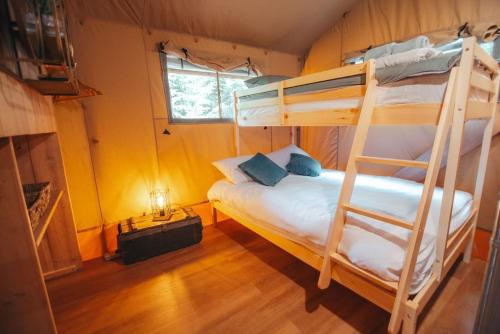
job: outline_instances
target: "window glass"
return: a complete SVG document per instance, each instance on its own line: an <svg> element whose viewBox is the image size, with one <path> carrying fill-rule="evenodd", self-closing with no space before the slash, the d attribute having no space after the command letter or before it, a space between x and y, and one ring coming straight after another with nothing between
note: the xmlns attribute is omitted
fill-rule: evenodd
<svg viewBox="0 0 500 334"><path fill-rule="evenodd" d="M255 75L248 73L247 69L240 69L230 72L218 72L188 63L177 58L168 57L161 53L166 94L169 104L169 117L171 122L220 121L226 121L233 118L233 111L234 105L233 92L237 90L241 90L246 88L244 81Z"/></svg>
<svg viewBox="0 0 500 334"><path fill-rule="evenodd" d="M171 118L197 119L198 118L219 118L218 94L217 85L217 78L215 72L211 75L196 73L181 73L174 71L169 71L168 76L168 84L170 96Z"/></svg>

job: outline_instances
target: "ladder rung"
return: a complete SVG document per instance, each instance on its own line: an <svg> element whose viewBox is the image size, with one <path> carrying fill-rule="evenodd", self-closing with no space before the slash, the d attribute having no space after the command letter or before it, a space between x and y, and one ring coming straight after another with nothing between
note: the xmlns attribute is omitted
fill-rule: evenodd
<svg viewBox="0 0 500 334"><path fill-rule="evenodd" d="M413 229L413 225L406 221L384 214L364 209L354 206L347 204L343 204L342 206L344 210L359 214L364 216L388 223L404 228L411 230Z"/></svg>
<svg viewBox="0 0 500 334"><path fill-rule="evenodd" d="M377 164L389 165L409 167L415 168L426 169L428 168L428 162L421 161L407 160L396 159L365 156L359 156L355 159L359 162Z"/></svg>

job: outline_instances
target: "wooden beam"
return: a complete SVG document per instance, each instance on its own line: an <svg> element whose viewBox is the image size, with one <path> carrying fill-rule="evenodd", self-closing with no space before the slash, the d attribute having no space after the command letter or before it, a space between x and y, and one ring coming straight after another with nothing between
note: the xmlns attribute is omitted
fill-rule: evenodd
<svg viewBox="0 0 500 334"><path fill-rule="evenodd" d="M332 253L331 257L332 257L333 261L341 265L345 268L360 276L369 281L385 289L394 293L397 291L398 283L396 282L392 282L384 280L368 271L361 268L353 264L343 256L337 253Z"/></svg>
<svg viewBox="0 0 500 334"><path fill-rule="evenodd" d="M235 92L235 94L238 98L244 96L254 95L255 94L268 92L278 90L280 83L281 82L273 82L275 83L270 83L268 84L242 90L238 91Z"/></svg>
<svg viewBox="0 0 500 334"><path fill-rule="evenodd" d="M427 169L428 163L424 161L408 160L395 159L387 158L383 158L367 156L358 156L356 160L359 162L364 163L377 164L384 165L399 166L415 168L423 169Z"/></svg>
<svg viewBox="0 0 500 334"><path fill-rule="evenodd" d="M474 49L474 57L477 59L484 65L492 72L494 73L498 73L499 66L497 62L481 47L478 44Z"/></svg>
<svg viewBox="0 0 500 334"><path fill-rule="evenodd" d="M384 105L375 107L372 118L372 125L435 125L439 122L441 103L432 103L430 104ZM285 112L285 126L342 126L357 125L359 120L360 109L356 108L350 109L328 109L309 111L301 111ZM264 121L258 120L261 116L257 116L254 122L260 125L266 125ZM272 117L270 115L266 115L268 119Z"/></svg>
<svg viewBox="0 0 500 334"><path fill-rule="evenodd" d="M332 100L346 98L360 97L364 96L366 89L366 85L355 85L339 88L333 89L325 91L297 94L289 95L285 95L284 99L284 103L287 104L299 103L314 102Z"/></svg>
<svg viewBox="0 0 500 334"><path fill-rule="evenodd" d="M74 272L80 269L78 268L80 267L73 265L70 266L62 268L52 271L47 272L43 274L44 280L49 280L57 278Z"/></svg>
<svg viewBox="0 0 500 334"><path fill-rule="evenodd" d="M442 107L441 103L421 103L417 104L400 104L377 106L375 108L372 120L372 124L377 125L401 125L405 124L410 125L436 125L438 124Z"/></svg>
<svg viewBox="0 0 500 334"><path fill-rule="evenodd" d="M445 247L445 258L456 245L463 237L467 232L470 228L473 223L473 221L478 212L474 207L471 213L464 224L450 237L447 239ZM439 277L438 276L438 280L442 280L443 276Z"/></svg>
<svg viewBox="0 0 500 334"><path fill-rule="evenodd" d="M288 88L310 84L325 81L351 76L358 75L366 73L368 63L363 63L361 64L349 65L336 68L330 70L324 71L289 79L283 81L283 85L285 89Z"/></svg>
<svg viewBox="0 0 500 334"><path fill-rule="evenodd" d="M413 230L413 225L406 221L384 214L368 210L354 206L351 204L342 204L342 208L346 211L352 212L358 214L390 224L404 228L409 230Z"/></svg>
<svg viewBox="0 0 500 334"><path fill-rule="evenodd" d="M322 262L322 257L311 250L291 240L262 227L261 224L255 224L253 219L241 212L227 205L225 205L219 201L213 201L212 204L214 208L232 218L239 223L291 254L312 267L319 270Z"/></svg>
<svg viewBox="0 0 500 334"><path fill-rule="evenodd" d="M485 77L475 70L473 70L471 74L471 83L470 81L471 86L489 93L494 93L494 85L493 81L488 78Z"/></svg>
<svg viewBox="0 0 500 334"><path fill-rule="evenodd" d="M489 118L492 116L491 109L492 108L496 107L496 103L482 101L470 100L467 103L466 120L477 119L482 119Z"/></svg>

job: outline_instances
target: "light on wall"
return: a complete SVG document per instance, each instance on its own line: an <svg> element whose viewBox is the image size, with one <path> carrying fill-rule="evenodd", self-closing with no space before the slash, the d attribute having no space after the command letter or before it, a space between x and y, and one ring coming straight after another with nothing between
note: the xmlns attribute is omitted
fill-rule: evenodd
<svg viewBox="0 0 500 334"><path fill-rule="evenodd" d="M168 220L171 216L171 208L170 203L169 194L168 190L162 189L157 189L150 192L151 207L153 215L153 220Z"/></svg>

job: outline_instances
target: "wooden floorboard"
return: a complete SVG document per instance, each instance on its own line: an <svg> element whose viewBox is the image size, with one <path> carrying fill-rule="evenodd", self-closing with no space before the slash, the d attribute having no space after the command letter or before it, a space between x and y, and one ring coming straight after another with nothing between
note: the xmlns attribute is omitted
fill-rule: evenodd
<svg viewBox="0 0 500 334"><path fill-rule="evenodd" d="M56 321L60 333L316 333L386 333L389 317L386 312L337 284L324 291L316 287L318 272L233 221L219 223L218 228L206 227L202 244L127 266L118 263L99 260L86 262L80 272L47 282ZM476 259L470 264L458 263L444 289L440 290L431 307L427 308L419 324L419 333L470 333L473 325L485 263Z"/></svg>

